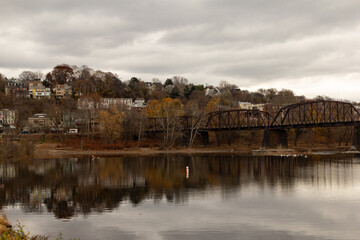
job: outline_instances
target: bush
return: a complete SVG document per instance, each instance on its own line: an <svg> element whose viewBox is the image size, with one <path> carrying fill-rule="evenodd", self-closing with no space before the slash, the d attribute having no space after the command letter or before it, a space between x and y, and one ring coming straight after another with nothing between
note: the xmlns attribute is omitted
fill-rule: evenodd
<svg viewBox="0 0 360 240"><path fill-rule="evenodd" d="M15 228L16 229L9 229L4 232L0 238L0 240L45 240L49 239L49 236L41 236L39 235L31 236L29 231L26 233L24 229L25 226L22 225L18 222Z"/></svg>
<svg viewBox="0 0 360 240"><path fill-rule="evenodd" d="M33 156L35 146L33 141L31 141L26 138L22 138L19 140L15 140L7 138L2 142L0 144L0 155L4 158L16 158L29 157Z"/></svg>

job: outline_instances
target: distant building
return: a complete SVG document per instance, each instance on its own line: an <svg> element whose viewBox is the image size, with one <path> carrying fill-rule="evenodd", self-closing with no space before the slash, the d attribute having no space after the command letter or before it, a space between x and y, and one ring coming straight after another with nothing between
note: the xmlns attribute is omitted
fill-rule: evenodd
<svg viewBox="0 0 360 240"><path fill-rule="evenodd" d="M11 128L9 129L15 128L16 120L17 113L16 110L2 109L0 109L0 130L3 130L7 128Z"/></svg>
<svg viewBox="0 0 360 240"><path fill-rule="evenodd" d="M27 82L27 84L29 88L34 87L36 87L43 86L42 82L39 80L33 80L35 81L31 81Z"/></svg>
<svg viewBox="0 0 360 240"><path fill-rule="evenodd" d="M253 104L248 102L239 102L239 108L242 109L250 110L253 109Z"/></svg>
<svg viewBox="0 0 360 240"><path fill-rule="evenodd" d="M5 89L5 95L12 95L16 97L28 97L28 86L25 84L14 81L8 81L6 86Z"/></svg>
<svg viewBox="0 0 360 240"><path fill-rule="evenodd" d="M218 90L220 89L214 88L206 88L205 93L206 96L208 96L212 97L221 95L220 91Z"/></svg>
<svg viewBox="0 0 360 240"><path fill-rule="evenodd" d="M72 95L72 87L66 84L56 84L55 93L57 98L62 98L71 97Z"/></svg>
<svg viewBox="0 0 360 240"><path fill-rule="evenodd" d="M151 91L160 91L164 88L163 87L162 83L156 82L154 83L152 83L151 87Z"/></svg>
<svg viewBox="0 0 360 240"><path fill-rule="evenodd" d="M264 104L253 104L253 109L259 110L262 111L266 110L266 106L268 105Z"/></svg>
<svg viewBox="0 0 360 240"><path fill-rule="evenodd" d="M43 113L37 113L39 114L34 114L34 115L28 118L28 123L30 128L35 129L39 129L47 127L49 127L52 125L50 120L47 114Z"/></svg>
<svg viewBox="0 0 360 240"><path fill-rule="evenodd" d="M132 106L136 108L142 108L146 106L145 99L141 98L140 98L138 99L137 99L134 101Z"/></svg>
<svg viewBox="0 0 360 240"><path fill-rule="evenodd" d="M115 106L121 106L125 107L129 109L133 106L133 102L132 98L102 98L99 105L99 108L104 108L106 109L111 108Z"/></svg>
<svg viewBox="0 0 360 240"><path fill-rule="evenodd" d="M47 88L41 84L42 85L31 83L29 83L29 97L32 98L37 99L46 98L50 98L51 96L51 89L49 88Z"/></svg>
<svg viewBox="0 0 360 240"><path fill-rule="evenodd" d="M268 107L268 104L254 104L247 102L239 102L239 108L241 109L254 110L267 111Z"/></svg>

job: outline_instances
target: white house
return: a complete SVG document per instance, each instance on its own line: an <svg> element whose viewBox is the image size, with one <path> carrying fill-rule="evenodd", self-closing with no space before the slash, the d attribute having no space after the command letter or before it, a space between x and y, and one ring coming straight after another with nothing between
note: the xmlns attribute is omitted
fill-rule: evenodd
<svg viewBox="0 0 360 240"><path fill-rule="evenodd" d="M248 102L239 102L239 108L241 109L245 109L249 110L253 109L253 104Z"/></svg>
<svg viewBox="0 0 360 240"><path fill-rule="evenodd" d="M130 109L133 105L133 101L132 98L102 98L99 105L99 108L110 108L114 106L123 106Z"/></svg>
<svg viewBox="0 0 360 240"><path fill-rule="evenodd" d="M141 98L136 99L133 103L133 107L138 108L142 108L146 106L145 99Z"/></svg>

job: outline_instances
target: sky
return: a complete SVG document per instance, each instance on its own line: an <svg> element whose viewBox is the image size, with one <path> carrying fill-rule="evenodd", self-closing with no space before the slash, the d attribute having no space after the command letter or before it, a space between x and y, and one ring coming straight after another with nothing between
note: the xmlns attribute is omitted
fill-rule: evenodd
<svg viewBox="0 0 360 240"><path fill-rule="evenodd" d="M165 79L177 75L184 76L192 83L216 85L224 80L237 85L242 89L255 90L262 88L292 89L297 95L304 95L309 98L319 95L326 95L337 99L360 100L360 0L298 0L294 1L282 0L128 0L0 0L0 72L8 77L16 77L25 70L48 72L55 66L63 63L80 66L86 65L96 70L110 71L118 74L123 81L135 76L149 82L153 78Z"/></svg>

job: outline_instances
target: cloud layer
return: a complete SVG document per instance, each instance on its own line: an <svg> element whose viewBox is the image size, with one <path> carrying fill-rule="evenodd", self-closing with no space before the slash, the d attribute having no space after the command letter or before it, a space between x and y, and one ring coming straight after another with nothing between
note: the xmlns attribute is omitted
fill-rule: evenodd
<svg viewBox="0 0 360 240"><path fill-rule="evenodd" d="M57 64L66 63L73 65L87 65L93 68L116 72L125 80L135 75L147 81L154 77L164 78L182 74L193 82L215 84L222 80L226 80L246 89L255 89L262 87L290 88L298 94L304 94L310 97L316 95L330 95L334 97L360 100L355 89L360 89L359 77L360 73L360 26L360 1L310 0L289 1L285 0L246 0L141 0L137 1L125 0L120 1L106 0L100 2L95 0L17 1L0 0L0 71L9 77L16 76L23 70L48 70Z"/></svg>

